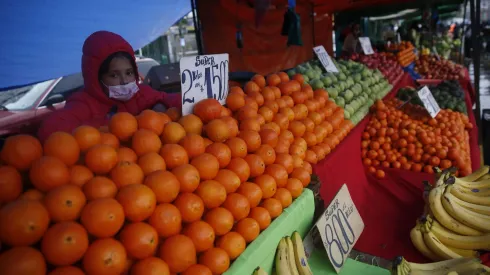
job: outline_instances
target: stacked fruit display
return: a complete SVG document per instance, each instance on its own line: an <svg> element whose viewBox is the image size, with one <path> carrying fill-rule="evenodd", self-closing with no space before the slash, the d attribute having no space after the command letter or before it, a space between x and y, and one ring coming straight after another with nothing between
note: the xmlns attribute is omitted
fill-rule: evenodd
<svg viewBox="0 0 490 275"><path fill-rule="evenodd" d="M335 61L336 65L340 73L322 73L321 65L317 61L313 61L300 65L295 69L288 72L291 74L297 71L305 74L306 78L314 89L323 88L327 89L330 99L334 101L339 106L344 109L344 114L346 118L351 120L355 125L365 117L369 111L369 107L373 104L375 100L383 98L392 88L392 87L378 70L370 70L364 65L351 60L347 61Z"/></svg>
<svg viewBox="0 0 490 275"><path fill-rule="evenodd" d="M442 261L438 261L431 263L421 264L407 261L402 257L396 257L391 273L393 275L427 274L445 274L449 275L468 274L487 274L490 272L490 268L482 264L480 259L464 257L465 258L459 258Z"/></svg>
<svg viewBox="0 0 490 275"><path fill-rule="evenodd" d="M458 81L454 80L449 81L444 81L436 86L428 86L431 92L438 104L440 108L445 109L449 109L466 114L467 114L467 111L465 99L465 93L461 87ZM400 100L405 101L409 101L413 104L416 104L422 106L423 104L417 94L417 90L411 87L407 87L399 90L397 96Z"/></svg>
<svg viewBox="0 0 490 275"><path fill-rule="evenodd" d="M232 87L225 108L213 99L202 100L194 106L194 114L183 116L174 107L162 114L147 109L137 116L123 112L115 114L107 126L100 129L82 125L71 133L55 132L42 144L33 136L21 135L8 137L0 154L0 239L2 246L0 257L0 270L7 274L81 274L172 274L221 274L270 223L299 196L309 183L313 164L322 159L344 138L353 126L344 116L343 110L330 101L325 90L312 90L297 74L292 81L284 72L267 77L257 76L245 85L245 92L239 87Z"/></svg>
<svg viewBox="0 0 490 275"><path fill-rule="evenodd" d="M377 167L390 168L399 168L419 172L433 173L433 167L440 167L444 169L454 166L458 168L458 175L467 175L471 173L471 164L469 150L469 135L467 129L473 128L467 116L461 113L443 109L435 118L431 118L423 107L409 103L400 108L403 102L398 99L394 98L384 101L377 101L372 108L372 117L362 136L361 142L363 163L367 166L370 172L375 173L380 178L384 178L384 172Z"/></svg>
<svg viewBox="0 0 490 275"><path fill-rule="evenodd" d="M489 216L490 200L488 190L490 183L489 166L483 166L472 174L459 178L454 175L450 169L442 171L438 170L436 183L430 189L424 215L410 233L411 240L415 247L426 257L434 261L460 258L464 257L475 258L479 255L478 250L490 250L490 220ZM487 266L486 271L490 270Z"/></svg>
<svg viewBox="0 0 490 275"><path fill-rule="evenodd" d="M418 60L415 61L416 66L415 71L427 79L455 80L465 77L465 71L463 66L456 64L451 61L444 59L439 59L434 56L428 55L421 55Z"/></svg>
<svg viewBox="0 0 490 275"><path fill-rule="evenodd" d="M398 62L396 57L389 54L383 53L375 53L371 55L360 55L358 54L351 56L351 59L355 61L360 62L364 64L369 68L373 70L377 69L381 72L388 81L388 82L392 84L400 78L404 73L402 68Z"/></svg>

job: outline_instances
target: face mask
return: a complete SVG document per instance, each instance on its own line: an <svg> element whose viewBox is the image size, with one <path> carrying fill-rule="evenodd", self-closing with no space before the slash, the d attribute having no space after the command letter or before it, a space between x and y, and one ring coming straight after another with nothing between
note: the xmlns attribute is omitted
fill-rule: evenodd
<svg viewBox="0 0 490 275"><path fill-rule="evenodd" d="M111 86L103 85L108 88L109 92L109 97L118 100L123 101L127 101L131 99L139 90L139 88L135 80L132 82L122 85Z"/></svg>

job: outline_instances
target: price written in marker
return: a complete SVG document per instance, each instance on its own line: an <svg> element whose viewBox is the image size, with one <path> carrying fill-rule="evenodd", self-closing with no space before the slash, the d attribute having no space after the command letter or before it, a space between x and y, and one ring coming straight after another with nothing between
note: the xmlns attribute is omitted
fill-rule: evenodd
<svg viewBox="0 0 490 275"><path fill-rule="evenodd" d="M228 92L229 54L218 54L216 55L204 55L188 57L183 57L180 61L180 70L182 97L182 111L183 115L191 114L193 110L194 104L204 99L211 98L218 100L221 104L225 104Z"/></svg>
<svg viewBox="0 0 490 275"><path fill-rule="evenodd" d="M313 249L313 243L317 243L316 239L320 239L329 259L336 272L339 273L345 263L347 257L364 229L364 224L356 207L353 202L347 187L348 186L344 184L321 217L307 235L303 241L307 255L311 255Z"/></svg>
<svg viewBox="0 0 490 275"><path fill-rule="evenodd" d="M337 68L331 58L326 51L324 47L325 46L320 45L313 48L314 51L320 61L327 72L339 73L337 72L339 72Z"/></svg>
<svg viewBox="0 0 490 275"><path fill-rule="evenodd" d="M418 95L422 102L425 108L428 112L432 118L435 118L440 111L441 110L437 102L433 96L431 92L427 86L424 86L423 88L418 91Z"/></svg>
<svg viewBox="0 0 490 275"><path fill-rule="evenodd" d="M359 41L363 50L363 51L365 55L369 55L374 54L374 51L372 47L371 42L369 37L359 37Z"/></svg>

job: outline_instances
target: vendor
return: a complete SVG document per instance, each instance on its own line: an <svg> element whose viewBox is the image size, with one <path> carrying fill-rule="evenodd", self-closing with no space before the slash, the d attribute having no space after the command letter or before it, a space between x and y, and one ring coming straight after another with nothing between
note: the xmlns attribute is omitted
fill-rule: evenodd
<svg viewBox="0 0 490 275"><path fill-rule="evenodd" d="M359 38L361 34L360 30L360 26L358 23L354 23L352 27L350 32L346 37L344 41L342 50L343 54L343 56L348 56L354 53L357 53L361 51L361 47L360 45Z"/></svg>
<svg viewBox="0 0 490 275"><path fill-rule="evenodd" d="M88 125L98 128L107 124L112 114L116 112L128 112L135 115L146 109L160 110L172 107L181 107L181 94L168 94L154 90L149 86L138 83L138 72L135 60L134 51L128 42L118 35L107 31L99 31L90 35L85 41L83 46L82 67L84 82L84 88L67 99L65 107L55 112L42 122L37 135L42 142L52 133L58 131L72 132L77 126Z"/></svg>

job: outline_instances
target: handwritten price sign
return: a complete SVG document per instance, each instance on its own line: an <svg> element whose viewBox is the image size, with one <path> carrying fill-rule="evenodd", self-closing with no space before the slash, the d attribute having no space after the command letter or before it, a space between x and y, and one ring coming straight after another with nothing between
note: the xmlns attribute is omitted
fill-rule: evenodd
<svg viewBox="0 0 490 275"><path fill-rule="evenodd" d="M441 110L437 102L433 96L431 92L427 86L424 86L423 88L418 91L418 95L422 102L425 108L431 116L433 118L435 118L440 111Z"/></svg>
<svg viewBox="0 0 490 275"><path fill-rule="evenodd" d="M364 54L366 55L370 55L374 53L371 43L370 38L368 37L359 37L359 41L363 50Z"/></svg>
<svg viewBox="0 0 490 275"><path fill-rule="evenodd" d="M226 99L228 92L228 79L229 67L228 54L219 54L215 55L204 55L188 57L183 57L180 61L180 70L182 97L182 111L183 115L192 114L194 104L204 99L211 98L218 100L221 104L225 104Z"/></svg>
<svg viewBox="0 0 490 275"><path fill-rule="evenodd" d="M320 61L327 72L339 73L337 72L339 72L337 68L333 62L331 58L326 51L324 47L325 46L320 45L313 48L314 51Z"/></svg>
<svg viewBox="0 0 490 275"><path fill-rule="evenodd" d="M307 235L304 240L305 252L309 256L315 248L317 243L321 243L326 251L330 261L337 273L341 270L350 252L364 229L364 224L345 184L344 184L321 217Z"/></svg>

